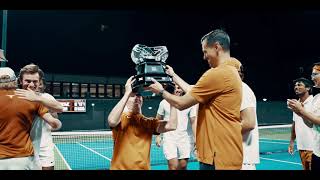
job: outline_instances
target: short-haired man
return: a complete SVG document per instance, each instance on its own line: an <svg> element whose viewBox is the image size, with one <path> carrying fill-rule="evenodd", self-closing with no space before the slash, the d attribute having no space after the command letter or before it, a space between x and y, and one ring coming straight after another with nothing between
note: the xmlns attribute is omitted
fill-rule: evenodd
<svg viewBox="0 0 320 180"><path fill-rule="evenodd" d="M44 73L37 65L33 64L29 64L21 68L19 75L18 80L21 89L16 90L16 94L28 100L33 101L40 102L44 105L49 109L51 114L56 118L59 116L56 114L62 112L63 108L61 104L51 95L47 93L44 93L45 84ZM35 153L39 164L42 168L42 170L54 170L54 146L52 137L51 133L52 127L48 124L44 122L38 115L33 124L33 127L31 133L35 147Z"/></svg>
<svg viewBox="0 0 320 180"><path fill-rule="evenodd" d="M202 51L204 55L203 59L207 61L210 67L202 76L198 81L194 87L182 85L184 84L176 83L187 93L183 96L179 96L173 95L166 91L160 83L153 79L154 84L150 85L149 89L155 93L159 94L173 106L180 110L188 108L199 103L199 108L197 121L196 140L197 155L200 162L200 170L207 170L221 169L230 170L241 170L243 159L242 139L241 130L240 108L242 96L242 88L240 76L235 68L226 64L226 61L232 58L230 55L230 39L228 34L222 30L216 29L201 38ZM177 79L175 76L173 79Z"/></svg>
<svg viewBox="0 0 320 180"><path fill-rule="evenodd" d="M297 149L299 150L300 157L304 170L311 170L311 162L313 150L313 140L314 142L313 135L312 124L306 124L303 119L294 112L293 113L293 120L291 132L290 144L288 148L288 152L291 154L295 153L294 152L294 141L296 140L297 145ZM294 81L294 88L295 94L299 97L298 101L302 104L306 111L311 111L312 107L312 102L313 98L312 91L312 82L309 80L305 78L299 78L295 80Z"/></svg>

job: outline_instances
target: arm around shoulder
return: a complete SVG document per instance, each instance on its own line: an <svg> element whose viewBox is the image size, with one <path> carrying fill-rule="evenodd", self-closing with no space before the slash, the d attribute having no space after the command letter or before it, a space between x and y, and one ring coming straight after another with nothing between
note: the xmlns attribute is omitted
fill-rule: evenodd
<svg viewBox="0 0 320 180"><path fill-rule="evenodd" d="M41 103L50 110L54 112L61 113L63 112L63 107L60 102L59 102L52 96L46 93L46 94L43 95L39 95L39 102Z"/></svg>

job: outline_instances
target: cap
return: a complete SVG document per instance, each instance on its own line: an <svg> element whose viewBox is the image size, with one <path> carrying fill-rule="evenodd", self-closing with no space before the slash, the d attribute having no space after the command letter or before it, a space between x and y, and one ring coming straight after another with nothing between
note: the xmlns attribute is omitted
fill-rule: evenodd
<svg viewBox="0 0 320 180"><path fill-rule="evenodd" d="M15 81L16 79L15 73L11 68L7 67L0 67L0 82L8 82Z"/></svg>

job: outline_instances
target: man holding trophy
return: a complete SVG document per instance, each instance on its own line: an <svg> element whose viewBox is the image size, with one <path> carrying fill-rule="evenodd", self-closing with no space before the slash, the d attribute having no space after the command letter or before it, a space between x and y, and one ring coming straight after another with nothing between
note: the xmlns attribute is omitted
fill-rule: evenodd
<svg viewBox="0 0 320 180"><path fill-rule="evenodd" d="M199 103L198 117L197 121L196 140L197 156L200 163L200 170L213 170L217 169L232 170L240 170L242 166L243 158L240 112L240 108L242 97L242 90L241 79L235 67L227 65L228 60L233 59L230 55L230 37L226 32L220 29L216 29L201 37L201 43L203 54L203 59L207 61L210 67L202 76L198 81L195 86L191 87L182 82L178 76L174 77L175 82L187 93L182 96L175 96L165 90L158 80L152 79L154 83L148 87L151 91L162 96L169 104L180 110L183 110Z"/></svg>

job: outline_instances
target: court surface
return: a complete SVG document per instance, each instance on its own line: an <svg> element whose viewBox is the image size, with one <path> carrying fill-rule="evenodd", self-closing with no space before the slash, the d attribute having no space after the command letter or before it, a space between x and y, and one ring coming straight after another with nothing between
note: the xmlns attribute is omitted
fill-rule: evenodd
<svg viewBox="0 0 320 180"><path fill-rule="evenodd" d="M113 142L111 138L109 138L102 140L98 140L94 142L90 141L84 142L60 143L56 143L55 153L56 157L56 169L86 170L94 170L109 169L113 150ZM278 140L262 138L259 143L260 149L260 164L257 165L257 170L302 170L302 167L298 151L293 156L286 152L289 144L289 140ZM151 146L151 170L167 170L167 162L164 157L161 146L160 148L156 146L153 137L153 142ZM193 156L188 165L188 170L198 170L199 164Z"/></svg>

